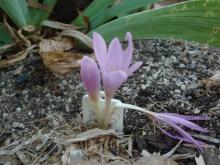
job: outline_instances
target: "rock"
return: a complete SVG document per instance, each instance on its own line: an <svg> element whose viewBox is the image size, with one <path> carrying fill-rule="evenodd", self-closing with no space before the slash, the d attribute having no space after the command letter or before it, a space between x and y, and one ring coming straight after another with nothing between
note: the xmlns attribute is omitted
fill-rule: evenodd
<svg viewBox="0 0 220 165"><path fill-rule="evenodd" d="M17 107L16 110L18 112L20 112L22 110L21 107Z"/></svg>
<svg viewBox="0 0 220 165"><path fill-rule="evenodd" d="M12 125L13 128L18 129L24 129L25 127L23 123L17 122L13 122Z"/></svg>
<svg viewBox="0 0 220 165"><path fill-rule="evenodd" d="M178 66L182 69L185 68L185 64L182 63Z"/></svg>
<svg viewBox="0 0 220 165"><path fill-rule="evenodd" d="M178 94L182 93L181 92L179 89L175 89L175 93Z"/></svg>
<svg viewBox="0 0 220 165"><path fill-rule="evenodd" d="M182 91L185 91L186 90L186 86L185 85L181 85L180 87Z"/></svg>
<svg viewBox="0 0 220 165"><path fill-rule="evenodd" d="M29 74L23 74L19 75L16 79L16 84L20 85L21 84L27 81L28 81L29 76L27 75Z"/></svg>

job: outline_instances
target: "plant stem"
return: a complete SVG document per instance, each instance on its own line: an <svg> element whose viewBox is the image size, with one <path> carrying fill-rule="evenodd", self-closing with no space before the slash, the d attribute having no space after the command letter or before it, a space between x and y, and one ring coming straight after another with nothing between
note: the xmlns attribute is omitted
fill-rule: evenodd
<svg viewBox="0 0 220 165"><path fill-rule="evenodd" d="M105 102L105 108L104 112L103 123L102 127L105 129L109 128L108 127L109 122L111 118L111 99L113 98L109 97L106 97Z"/></svg>
<svg viewBox="0 0 220 165"><path fill-rule="evenodd" d="M98 125L101 126L102 118L99 107L99 101L94 101L96 102L93 102L95 110L95 111L97 122Z"/></svg>

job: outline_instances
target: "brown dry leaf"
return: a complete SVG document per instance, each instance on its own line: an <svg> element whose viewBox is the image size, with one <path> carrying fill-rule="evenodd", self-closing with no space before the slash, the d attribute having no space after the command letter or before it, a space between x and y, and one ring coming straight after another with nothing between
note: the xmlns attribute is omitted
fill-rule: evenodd
<svg viewBox="0 0 220 165"><path fill-rule="evenodd" d="M220 81L220 71L217 71L219 72L215 72L217 73L215 74L211 77L209 79L213 80Z"/></svg>
<svg viewBox="0 0 220 165"><path fill-rule="evenodd" d="M112 136L117 135L113 129L105 130L97 128L93 129L83 132L79 134L75 137L70 139L65 139L65 141L62 140L64 139L56 139L56 140L59 144L63 144L67 145L69 144L81 142L93 139L94 138L96 138L106 136Z"/></svg>
<svg viewBox="0 0 220 165"><path fill-rule="evenodd" d="M81 41L90 48L92 48L92 39L90 37L83 33L79 31L75 30L66 30L62 32L61 35L64 36L72 37L77 39Z"/></svg>
<svg viewBox="0 0 220 165"><path fill-rule="evenodd" d="M133 160L119 161L115 161L108 163L101 163L96 160L92 159L91 160L81 161L77 163L69 164L62 164L65 165L135 165L133 164L138 165L179 165L176 162L171 160L172 159L167 158L163 158L158 156L159 157L155 156L151 156L151 157L136 159L138 160Z"/></svg>
<svg viewBox="0 0 220 165"><path fill-rule="evenodd" d="M203 84L206 88L207 93L212 93L211 88L215 87L215 92L218 92L220 88L220 71L217 71L216 74L215 74L212 76L210 78L201 80L201 84Z"/></svg>
<svg viewBox="0 0 220 165"><path fill-rule="evenodd" d="M39 44L40 49L40 53L51 52L55 51L59 51L60 52L65 51L72 48L74 45L73 40L67 37L65 37L60 41L50 39L46 39L42 40Z"/></svg>
<svg viewBox="0 0 220 165"><path fill-rule="evenodd" d="M52 12L52 8L51 8L47 5L46 4L38 3L37 1L33 0L28 0L28 6L31 7L39 9L41 9L45 10L49 12Z"/></svg>
<svg viewBox="0 0 220 165"><path fill-rule="evenodd" d="M79 27L71 24L67 24L59 22L47 20L45 20L40 24L43 26L44 26L55 29L62 30L69 30L73 29L75 30L80 29L83 27Z"/></svg>
<svg viewBox="0 0 220 165"><path fill-rule="evenodd" d="M80 60L82 59L83 55L79 53L70 52L66 52L50 51L52 52L47 52L41 53L41 56L43 60L45 66L53 72L60 75L66 75L72 71L72 69L76 68L80 66Z"/></svg>
<svg viewBox="0 0 220 165"><path fill-rule="evenodd" d="M46 40L46 39L41 41L39 45L40 49L40 54L45 65L45 66L53 72L60 75L66 75L72 71L72 69L79 67L79 62L83 56L81 53L71 52L63 52L65 51L72 48L74 44L73 45L73 40L67 37L63 37L60 41L50 39Z"/></svg>

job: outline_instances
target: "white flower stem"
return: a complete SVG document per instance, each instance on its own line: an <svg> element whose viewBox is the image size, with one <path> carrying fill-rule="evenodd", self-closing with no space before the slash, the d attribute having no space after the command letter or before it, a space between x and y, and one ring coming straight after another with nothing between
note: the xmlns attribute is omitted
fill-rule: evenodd
<svg viewBox="0 0 220 165"><path fill-rule="evenodd" d="M95 110L96 117L97 121L97 123L100 127L102 120L102 118L99 107L99 101L94 101L93 103Z"/></svg>
<svg viewBox="0 0 220 165"><path fill-rule="evenodd" d="M128 108L129 109L134 109L144 113L147 113L148 115L155 116L155 113L140 107L134 105L123 103L119 103L121 104L117 104L116 107Z"/></svg>
<svg viewBox="0 0 220 165"><path fill-rule="evenodd" d="M110 123L111 115L111 99L113 98L109 97L106 97L105 100L105 108L104 112L103 123L102 127L105 129L109 128L108 127L109 121Z"/></svg>

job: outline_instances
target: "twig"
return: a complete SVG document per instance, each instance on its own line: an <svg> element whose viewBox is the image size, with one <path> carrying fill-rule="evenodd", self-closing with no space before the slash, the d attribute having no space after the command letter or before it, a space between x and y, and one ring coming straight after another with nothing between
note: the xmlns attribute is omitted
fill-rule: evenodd
<svg viewBox="0 0 220 165"><path fill-rule="evenodd" d="M220 144L220 139L219 139L209 136L197 134L191 134L192 136L197 138L201 140L205 140L206 141L217 144Z"/></svg>

